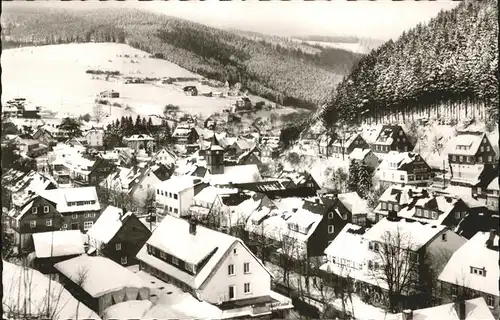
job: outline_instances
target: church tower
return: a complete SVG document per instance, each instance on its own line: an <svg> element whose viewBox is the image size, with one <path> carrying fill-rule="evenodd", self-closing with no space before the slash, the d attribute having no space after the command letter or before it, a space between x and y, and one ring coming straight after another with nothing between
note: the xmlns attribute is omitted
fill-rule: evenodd
<svg viewBox="0 0 500 320"><path fill-rule="evenodd" d="M224 174L224 149L220 145L214 133L210 146L206 151L207 168L211 174Z"/></svg>

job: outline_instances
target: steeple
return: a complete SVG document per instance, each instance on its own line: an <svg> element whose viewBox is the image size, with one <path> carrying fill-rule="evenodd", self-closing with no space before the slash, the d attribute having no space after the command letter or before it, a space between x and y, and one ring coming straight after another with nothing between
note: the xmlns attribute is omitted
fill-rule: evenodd
<svg viewBox="0 0 500 320"><path fill-rule="evenodd" d="M211 174L220 174L224 173L224 149L220 146L219 142L214 133L211 140L210 148L206 152L207 168Z"/></svg>

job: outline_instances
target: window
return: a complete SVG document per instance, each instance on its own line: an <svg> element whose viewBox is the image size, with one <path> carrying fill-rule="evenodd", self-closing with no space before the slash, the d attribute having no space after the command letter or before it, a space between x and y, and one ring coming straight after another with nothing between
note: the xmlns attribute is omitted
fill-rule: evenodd
<svg viewBox="0 0 500 320"><path fill-rule="evenodd" d="M85 221L84 224L84 230L90 230L88 229L92 228L93 224L93 221Z"/></svg>
<svg viewBox="0 0 500 320"><path fill-rule="evenodd" d="M44 206L44 213L49 213L49 206Z"/></svg>
<svg viewBox="0 0 500 320"><path fill-rule="evenodd" d="M78 217L78 215L76 214L72 214L72 219L77 219Z"/></svg>
<svg viewBox="0 0 500 320"><path fill-rule="evenodd" d="M402 136L403 136L403 131L401 131L403 130L399 131L399 135Z"/></svg>
<svg viewBox="0 0 500 320"><path fill-rule="evenodd" d="M495 300L493 296L492 295L488 295L487 298L487 305L491 307L494 307L494 304Z"/></svg>
<svg viewBox="0 0 500 320"><path fill-rule="evenodd" d="M478 160L478 163L482 163L483 161L483 160L482 156L479 156L477 160Z"/></svg>
<svg viewBox="0 0 500 320"><path fill-rule="evenodd" d="M414 180L414 176L412 175L408 175L408 181L413 181Z"/></svg>
<svg viewBox="0 0 500 320"><path fill-rule="evenodd" d="M472 157L468 156L467 159L467 163L473 162L472 161Z"/></svg>
<svg viewBox="0 0 500 320"><path fill-rule="evenodd" d="M482 145L480 148L480 152L484 152L484 148Z"/></svg>
<svg viewBox="0 0 500 320"><path fill-rule="evenodd" d="M424 209L424 216L425 218L429 218L429 210Z"/></svg>
<svg viewBox="0 0 500 320"><path fill-rule="evenodd" d="M251 290L250 283L245 283L244 286L244 293L247 294L251 293Z"/></svg>
<svg viewBox="0 0 500 320"><path fill-rule="evenodd" d="M328 214L328 218L331 219L333 219L334 215L334 213L333 212L329 212Z"/></svg>
<svg viewBox="0 0 500 320"><path fill-rule="evenodd" d="M371 270L373 269L373 263L370 259L368 262L368 269Z"/></svg>
<svg viewBox="0 0 500 320"><path fill-rule="evenodd" d="M437 212L433 211L431 212L432 218L433 219L437 219Z"/></svg>
<svg viewBox="0 0 500 320"><path fill-rule="evenodd" d="M179 265L179 260L175 257L172 256L172 263L177 266Z"/></svg>
<svg viewBox="0 0 500 320"><path fill-rule="evenodd" d="M178 213L178 209L176 208L174 208L174 213L177 214Z"/></svg>
<svg viewBox="0 0 500 320"><path fill-rule="evenodd" d="M157 194L159 195L160 194L160 190L157 189Z"/></svg>
<svg viewBox="0 0 500 320"><path fill-rule="evenodd" d="M369 250L373 250L373 242L369 242Z"/></svg>
<svg viewBox="0 0 500 320"><path fill-rule="evenodd" d="M30 227L32 228L36 228L36 221L30 221Z"/></svg>
<svg viewBox="0 0 500 320"><path fill-rule="evenodd" d="M471 265L470 270L472 274L475 274L481 276L486 276L486 272L485 268L481 268L473 267Z"/></svg>
<svg viewBox="0 0 500 320"><path fill-rule="evenodd" d="M246 274L250 273L250 266L249 262L245 262L247 263L244 263L244 273Z"/></svg>
<svg viewBox="0 0 500 320"><path fill-rule="evenodd" d="M458 289L457 285L451 285L451 295L453 296L457 296L458 294Z"/></svg>
<svg viewBox="0 0 500 320"><path fill-rule="evenodd" d="M328 225L328 233L330 234L334 233L334 226L332 225Z"/></svg>
<svg viewBox="0 0 500 320"><path fill-rule="evenodd" d="M37 214L37 207L33 207L32 209L32 213L35 214Z"/></svg>
<svg viewBox="0 0 500 320"><path fill-rule="evenodd" d="M489 152L490 150L490 146L486 146L486 151Z"/></svg>
<svg viewBox="0 0 500 320"><path fill-rule="evenodd" d="M68 226L67 224L63 224L62 226L62 230L66 230Z"/></svg>
<svg viewBox="0 0 500 320"><path fill-rule="evenodd" d="M234 299L234 295L235 287L233 286L229 286L229 299Z"/></svg>
<svg viewBox="0 0 500 320"><path fill-rule="evenodd" d="M374 262L374 270L378 270L379 268L379 263L378 262Z"/></svg>
<svg viewBox="0 0 500 320"><path fill-rule="evenodd" d="M174 194L174 199L178 200L176 199L178 199L178 194Z"/></svg>
<svg viewBox="0 0 500 320"><path fill-rule="evenodd" d="M231 275L235 275L234 270L234 266L235 265L231 264L229 265L228 266L228 275L233 276Z"/></svg>
<svg viewBox="0 0 500 320"><path fill-rule="evenodd" d="M488 162L492 162L492 156L488 156Z"/></svg>
<svg viewBox="0 0 500 320"><path fill-rule="evenodd" d="M455 212L455 219L461 219L461 212L457 212L459 211Z"/></svg>
<svg viewBox="0 0 500 320"><path fill-rule="evenodd" d="M172 193L169 192L169 198L172 198Z"/></svg>
<svg viewBox="0 0 500 320"><path fill-rule="evenodd" d="M166 253L162 251L160 251L160 256L162 259L166 259Z"/></svg>
<svg viewBox="0 0 500 320"><path fill-rule="evenodd" d="M115 249L116 251L120 251L122 247L121 244L122 243L116 243L115 245Z"/></svg>
<svg viewBox="0 0 500 320"><path fill-rule="evenodd" d="M376 242L374 242L373 248L374 246L374 251L378 252L379 250L379 244Z"/></svg>
<svg viewBox="0 0 500 320"><path fill-rule="evenodd" d="M459 156L459 161L462 162L464 161L464 157L463 156Z"/></svg>
<svg viewBox="0 0 500 320"><path fill-rule="evenodd" d="M477 192L478 194L482 193L482 191L481 187L477 187Z"/></svg>
<svg viewBox="0 0 500 320"><path fill-rule="evenodd" d="M388 210L391 211L393 210L393 206L392 203L388 203Z"/></svg>
<svg viewBox="0 0 500 320"><path fill-rule="evenodd" d="M399 205L394 205L394 211L399 211Z"/></svg>
<svg viewBox="0 0 500 320"><path fill-rule="evenodd" d="M235 247L233 250L233 254L236 255L237 255L237 250Z"/></svg>
<svg viewBox="0 0 500 320"><path fill-rule="evenodd" d="M454 155L452 155L452 161L456 161L456 156Z"/></svg>
<svg viewBox="0 0 500 320"><path fill-rule="evenodd" d="M123 265L127 264L127 257L125 256L126 257L121 257L121 264Z"/></svg>
<svg viewBox="0 0 500 320"><path fill-rule="evenodd" d="M385 210L387 209L387 204L384 202L382 202L381 205L382 209Z"/></svg>
<svg viewBox="0 0 500 320"><path fill-rule="evenodd" d="M400 180L403 181L405 180L405 176L404 175L400 175Z"/></svg>
<svg viewBox="0 0 500 320"><path fill-rule="evenodd" d="M52 225L52 219L47 219L46 222L46 226L51 227Z"/></svg>
<svg viewBox="0 0 500 320"><path fill-rule="evenodd" d="M441 235L442 241L447 241L447 235L448 234L444 233Z"/></svg>

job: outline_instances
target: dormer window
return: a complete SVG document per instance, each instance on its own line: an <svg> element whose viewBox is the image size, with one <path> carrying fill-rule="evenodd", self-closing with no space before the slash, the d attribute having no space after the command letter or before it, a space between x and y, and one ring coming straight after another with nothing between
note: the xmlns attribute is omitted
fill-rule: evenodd
<svg viewBox="0 0 500 320"><path fill-rule="evenodd" d="M37 214L37 210L38 208L37 207L33 207L32 209L32 213L35 214Z"/></svg>
<svg viewBox="0 0 500 320"><path fill-rule="evenodd" d="M486 271L484 267L482 268L475 267L471 266L470 268L470 272L471 274L475 274L477 275L486 277Z"/></svg>

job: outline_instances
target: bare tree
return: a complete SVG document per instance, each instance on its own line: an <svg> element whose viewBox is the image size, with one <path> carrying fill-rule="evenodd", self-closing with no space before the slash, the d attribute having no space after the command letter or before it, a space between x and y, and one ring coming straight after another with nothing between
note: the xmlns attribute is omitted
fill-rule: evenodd
<svg viewBox="0 0 500 320"><path fill-rule="evenodd" d="M381 288L387 287L389 309L392 312L397 312L399 303L402 297L414 292L418 284L420 253L412 250L415 246L415 243L410 235L403 232L398 228L396 232L385 232L382 237L380 242L373 242L373 249L375 252L375 258L370 267L372 276L377 282Z"/></svg>
<svg viewBox="0 0 500 320"><path fill-rule="evenodd" d="M93 107L93 116L94 120L99 124L104 117L105 115L105 113L101 104L99 103L95 103Z"/></svg>
<svg viewBox="0 0 500 320"><path fill-rule="evenodd" d="M77 276L74 282L78 287L82 287L86 280L87 279L89 270L85 267L80 267L77 273ZM79 313L80 299L77 299L76 316L76 320L78 320Z"/></svg>

